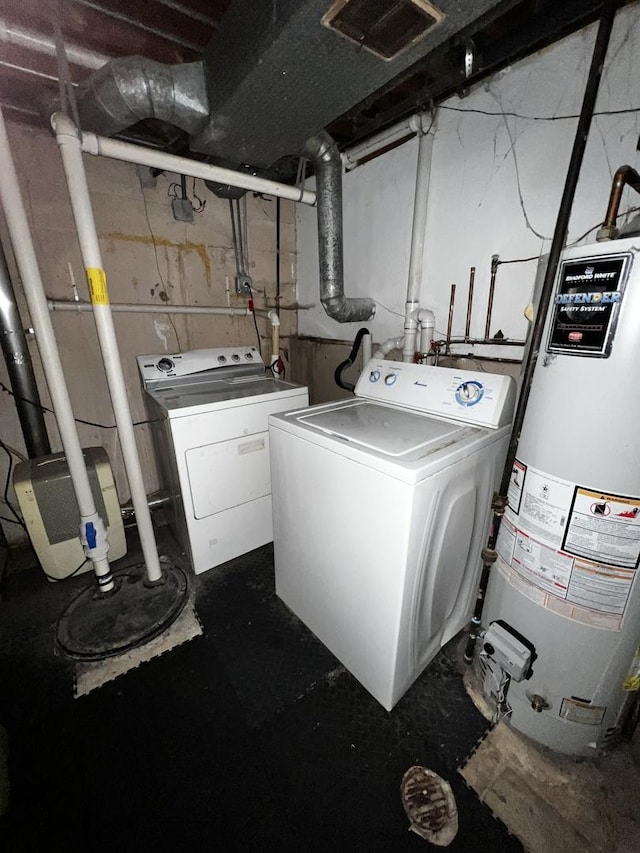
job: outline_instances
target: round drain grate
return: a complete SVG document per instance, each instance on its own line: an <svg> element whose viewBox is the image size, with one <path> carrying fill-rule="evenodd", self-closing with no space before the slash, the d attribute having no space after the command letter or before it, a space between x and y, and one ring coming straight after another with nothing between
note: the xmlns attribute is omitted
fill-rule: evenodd
<svg viewBox="0 0 640 853"><path fill-rule="evenodd" d="M410 821L410 829L420 836L434 845L443 846L449 845L456 835L458 828L457 808L450 784L429 769L419 766L413 766L406 771L401 782L401 795L403 806Z"/></svg>

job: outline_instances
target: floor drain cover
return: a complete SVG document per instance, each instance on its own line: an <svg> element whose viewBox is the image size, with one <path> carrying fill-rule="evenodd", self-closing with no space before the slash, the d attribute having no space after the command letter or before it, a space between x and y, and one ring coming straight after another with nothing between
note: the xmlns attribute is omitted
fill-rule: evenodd
<svg viewBox="0 0 640 853"><path fill-rule="evenodd" d="M450 785L433 771L420 766L413 766L405 772L401 785L401 794L403 806L410 820L410 829L426 840L438 846L448 846L458 832L458 820L456 804Z"/></svg>

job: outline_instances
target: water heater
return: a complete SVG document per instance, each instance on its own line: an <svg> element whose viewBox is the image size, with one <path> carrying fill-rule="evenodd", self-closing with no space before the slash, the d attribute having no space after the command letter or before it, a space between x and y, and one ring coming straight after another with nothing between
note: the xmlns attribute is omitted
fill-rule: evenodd
<svg viewBox="0 0 640 853"><path fill-rule="evenodd" d="M479 644L479 662L484 668L485 692L491 693L516 729L553 749L572 755L590 755L617 731L639 685L640 583L637 578L640 553L640 300L640 239L634 237L570 249L562 257L533 380L496 549L499 554L491 574L482 620L500 639L506 630L520 652L530 648L530 666L517 680L498 664L492 643Z"/></svg>

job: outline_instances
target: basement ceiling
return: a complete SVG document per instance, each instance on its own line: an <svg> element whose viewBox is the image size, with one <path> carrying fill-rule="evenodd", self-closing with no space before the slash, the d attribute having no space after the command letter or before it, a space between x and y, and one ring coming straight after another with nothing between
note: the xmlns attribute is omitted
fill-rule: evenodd
<svg viewBox="0 0 640 853"><path fill-rule="evenodd" d="M169 64L200 59L231 4L244 0L37 0L0 0L0 102L7 118L46 127L49 113L59 104L58 62L56 55L56 38L65 42L71 83L74 87L111 58L137 54ZM446 10L448 16L425 36L426 55L381 89L373 87L369 97L333 119L327 128L342 147L356 142L426 105L436 103L454 92L460 93L484 77L596 19L602 4L596 0L498 0L483 4L473 0L439 3L432 5ZM126 138L184 153L189 142L182 131L149 119L126 131ZM483 8L482 14L470 23L470 10ZM327 68L327 85L331 86L331 69ZM275 8L278 0L251 0L255 2L272 2ZM333 0L326 0L327 12L334 5ZM465 55L471 64L465 69Z"/></svg>

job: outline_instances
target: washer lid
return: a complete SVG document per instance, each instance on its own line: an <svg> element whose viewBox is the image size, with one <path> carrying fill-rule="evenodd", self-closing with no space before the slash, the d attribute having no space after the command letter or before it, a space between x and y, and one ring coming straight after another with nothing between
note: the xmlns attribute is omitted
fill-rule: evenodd
<svg viewBox="0 0 640 853"><path fill-rule="evenodd" d="M434 419L428 416L363 400L346 402L343 406L299 416L298 422L329 435L333 435L349 442L392 457L401 458L420 450L421 457L437 451L469 435L470 430L463 426Z"/></svg>

